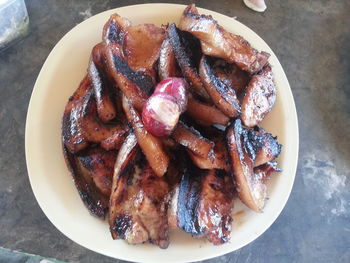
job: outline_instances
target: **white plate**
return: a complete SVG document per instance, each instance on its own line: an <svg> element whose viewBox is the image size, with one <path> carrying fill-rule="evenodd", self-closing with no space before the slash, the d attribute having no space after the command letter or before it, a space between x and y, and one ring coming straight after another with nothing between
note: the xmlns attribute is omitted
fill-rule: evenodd
<svg viewBox="0 0 350 263"><path fill-rule="evenodd" d="M152 23L159 25L169 22L177 22L185 6L170 4L144 4L124 7L104 12L94 16L76 26L61 39L51 52L43 66L35 84L28 110L25 142L28 173L31 185L36 198L41 208L52 223L64 234L77 243L89 249L105 255L120 259L139 262L182 262L202 260L221 255L238 249L251 242L264 232L276 219L285 205L292 189L296 170L298 150L298 127L296 111L293 98L289 84L284 72L277 58L267 44L256 34L246 26L231 18L209 10L199 9L200 13L211 14L225 28L246 38L255 48L269 52L272 56L269 61L272 65L278 90L277 103L264 122L264 127L278 138L283 145L282 155L278 158L283 172L273 178L269 184L269 200L263 213L259 214L248 210L237 200L235 207L236 212L243 211L235 216L231 242L221 246L214 246L205 241L196 239L187 234L177 231L171 234L171 243L168 249L164 250L149 244L133 246L119 240L112 240L107 223L91 216L83 204L74 185L63 158L61 143L61 119L65 105L69 97L77 87L86 72L89 57L92 47L101 40L102 27L112 13L116 12L130 19L134 24L145 23Z"/></svg>

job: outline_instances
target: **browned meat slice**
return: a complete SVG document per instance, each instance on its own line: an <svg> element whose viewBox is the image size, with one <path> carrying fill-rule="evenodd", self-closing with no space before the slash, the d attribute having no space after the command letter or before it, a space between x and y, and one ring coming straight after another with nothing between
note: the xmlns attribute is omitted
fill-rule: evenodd
<svg viewBox="0 0 350 263"><path fill-rule="evenodd" d="M87 141L95 143L99 143L105 139L110 137L116 133L121 133L125 132L126 127L119 125L109 126L103 124L98 120L97 115L96 103L92 91L76 102L72 109L70 119L77 123L77 129L79 129L82 135Z"/></svg>
<svg viewBox="0 0 350 263"><path fill-rule="evenodd" d="M209 154L212 150L215 144L211 141L202 136L197 130L192 127L188 127L186 124L181 121L180 121L176 127L172 135L172 138L177 142L183 146L190 150L195 154L203 158L207 158Z"/></svg>
<svg viewBox="0 0 350 263"><path fill-rule="evenodd" d="M94 90L94 93L97 105L98 118L104 122L108 122L116 117L116 110L114 104L112 100L111 91L111 84L110 84L106 74L105 55L105 47L104 43L99 43L93 48L90 59L88 71L89 76L92 82L92 86Z"/></svg>
<svg viewBox="0 0 350 263"><path fill-rule="evenodd" d="M100 192L108 197L110 196L112 184L112 179L116 157L115 152L110 151L106 151L98 147L93 147L95 148L90 148L85 151L78 154L77 157L77 164L78 170L87 176L90 176L98 189L100 190Z"/></svg>
<svg viewBox="0 0 350 263"><path fill-rule="evenodd" d="M213 106L211 105L200 102L191 97L188 98L187 109L187 113L198 123L204 126L208 126L216 124L226 126L229 121L229 118L219 110Z"/></svg>
<svg viewBox="0 0 350 263"><path fill-rule="evenodd" d="M134 244L143 243L148 241L157 244L160 248L165 248L169 245L167 213L168 186L164 179L156 176L151 168L140 155L136 145L137 140L134 134L131 134L121 148L117 158L113 180L112 193L110 199L110 209L109 218L110 230L114 239L124 239L129 243Z"/></svg>
<svg viewBox="0 0 350 263"><path fill-rule="evenodd" d="M212 62L209 57L203 56L200 63L199 70L200 75L206 89L216 107L220 109L223 113L230 117L237 117L241 113L241 109L234 89L232 89L219 79L214 73L212 66Z"/></svg>
<svg viewBox="0 0 350 263"><path fill-rule="evenodd" d="M254 161L254 167L259 166L263 164L271 161L275 159L279 155L281 151L282 145L277 142L277 137L273 137L270 133L268 133L263 129L259 127L254 127L256 128L248 130L248 136L246 141L245 139L245 145L250 155Z"/></svg>
<svg viewBox="0 0 350 263"><path fill-rule="evenodd" d="M225 84L231 89L234 89L237 94L239 95L243 92L247 85L249 81L249 77L247 73L239 68L238 66L232 63L228 63L225 61L221 59L216 59L213 65L213 70L215 75Z"/></svg>
<svg viewBox="0 0 350 263"><path fill-rule="evenodd" d="M216 245L227 242L230 238L232 218L231 215L233 207L233 194L234 190L232 177L224 172L219 170L201 170L188 164L176 193L173 197L172 204L175 203L170 211L171 215L172 223L177 223L178 227L182 229L186 232L198 236L204 236L211 242ZM176 218L172 215L176 214Z"/></svg>
<svg viewBox="0 0 350 263"><path fill-rule="evenodd" d="M264 163L264 164L254 168L254 172L255 176L261 180L263 182L267 180L271 177L272 173L277 172L281 172L281 169L277 167L278 163L276 162L266 162L268 163Z"/></svg>
<svg viewBox="0 0 350 263"><path fill-rule="evenodd" d="M260 70L267 62L270 55L265 52L260 52L253 48L243 37L234 34L227 31L214 20L211 16L203 15L199 15L194 3L185 9L179 23L179 28L192 34L200 40L203 53L207 55L224 59L228 62L237 64L242 69L252 74Z"/></svg>
<svg viewBox="0 0 350 263"><path fill-rule="evenodd" d="M196 53L200 50L199 41L189 34L185 32L180 31L175 25L176 24L171 24L168 29L168 36L176 58L178 64L182 72L182 75L186 78L190 85L191 92L198 95L204 99L209 100L208 92L207 93L199 76L197 68L198 64L196 57Z"/></svg>
<svg viewBox="0 0 350 263"><path fill-rule="evenodd" d="M247 144L246 141L249 140L248 132L243 126L242 128L241 120L237 119L229 128L227 134L227 138L228 148L231 159L232 170L235 176L237 189L240 198L245 205L257 212L262 212L267 196L267 188L259 176L259 174L255 174L253 169L254 161L254 156L252 156L247 148Z"/></svg>
<svg viewBox="0 0 350 263"><path fill-rule="evenodd" d="M81 163L76 156L69 151L66 146L63 146L63 151L66 163L69 170L73 178L76 187L83 202L91 214L92 214L98 217L104 218L108 211L108 196L107 196L101 192L101 183L100 188L95 185L93 177L91 176L91 172L86 169L82 169ZM98 181L97 177L101 177L101 174L96 176L97 182Z"/></svg>
<svg viewBox="0 0 350 263"><path fill-rule="evenodd" d="M89 77L85 76L81 82L78 88L74 93L69 99L65 107L65 108L62 120L62 136L63 142L70 152L77 152L87 147L89 143L84 137L82 133L78 127L77 118L71 118L71 113L74 106L77 101L81 100L87 93L91 92L91 81Z"/></svg>
<svg viewBox="0 0 350 263"><path fill-rule="evenodd" d="M158 70L159 79L162 80L171 77L181 77L182 75L180 71L180 69L177 63L173 49L171 44L169 38L166 38L163 42L161 46L159 59Z"/></svg>
<svg viewBox="0 0 350 263"><path fill-rule="evenodd" d="M127 133L127 129L123 129L125 130L119 130L117 131L109 137L101 141L100 146L104 149L108 151L111 150L118 150L122 144L126 137Z"/></svg>
<svg viewBox="0 0 350 263"><path fill-rule="evenodd" d="M204 158L195 154L189 150L187 151L191 159L196 166L202 169L222 169L228 171L230 170L228 162L228 156L225 144L224 143L219 137L215 140L215 145L212 152L210 152L208 156Z"/></svg>
<svg viewBox="0 0 350 263"><path fill-rule="evenodd" d="M245 95L242 102L242 114L241 118L244 124L249 127L252 127L258 124L271 110L276 100L276 87L273 81L273 74L270 66L266 66L262 71L252 77L246 90Z"/></svg>
<svg viewBox="0 0 350 263"><path fill-rule="evenodd" d="M138 142L150 165L153 169L157 176L162 176L166 173L169 163L169 158L160 139L154 136L147 131L144 126L142 122L141 118L139 114L133 107L127 98L124 95L123 100L123 108L128 120L131 124L137 137Z"/></svg>
<svg viewBox="0 0 350 263"><path fill-rule="evenodd" d="M132 104L136 109L141 111L148 97L147 92L135 83L141 82L144 76L144 73L138 74L131 70L126 61L124 60L120 50L118 46L112 45L107 45L107 60L110 73L118 87L126 97L130 100ZM146 84L148 90L151 86ZM153 86L151 79L150 81L151 85Z"/></svg>
<svg viewBox="0 0 350 263"><path fill-rule="evenodd" d="M124 46L124 52L129 65L132 70L136 72L140 71L150 74L155 80L156 76L156 71L154 70L154 66L159 57L161 44L165 38L165 30L152 24L141 24L143 25L132 26L128 27Z"/></svg>
<svg viewBox="0 0 350 263"><path fill-rule="evenodd" d="M104 40L107 45L106 48L106 57L108 69L108 73L119 88L123 93L132 103L137 110L141 110L148 96L152 90L155 83L154 77L149 74L152 70L151 68L141 70L141 66L150 66L151 60L154 64L155 55L158 59L161 42L160 40L158 48L152 52L142 54L132 50L132 47L145 45L145 43L139 43L141 34L151 36L155 36L146 31L138 32L137 27L131 27L129 22L118 15L114 14L109 19L104 28ZM128 36L129 27L133 34ZM133 71L131 64L138 69ZM157 33L155 39L159 37ZM138 37L135 39L131 36ZM136 60L140 58L140 62ZM159 38L164 39L164 36ZM130 58L130 63L127 59ZM146 25L143 29L147 28ZM141 62L141 56L143 60Z"/></svg>

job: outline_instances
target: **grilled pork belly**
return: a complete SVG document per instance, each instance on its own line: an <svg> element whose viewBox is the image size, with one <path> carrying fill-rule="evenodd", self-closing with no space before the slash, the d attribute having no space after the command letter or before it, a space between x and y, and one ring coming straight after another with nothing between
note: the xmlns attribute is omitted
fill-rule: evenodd
<svg viewBox="0 0 350 263"><path fill-rule="evenodd" d="M214 244L217 245L227 242L230 238L232 218L231 215L233 207L233 195L234 189L232 177L221 170L202 170L197 168L190 163L186 168L178 188L175 193L169 213L171 213L172 224L176 223L178 227L182 229L186 232L199 237L204 237ZM173 218L176 213L176 219Z"/></svg>
<svg viewBox="0 0 350 263"><path fill-rule="evenodd" d="M262 212L267 198L267 188L262 179L261 173L254 170L254 166L259 166L261 169L261 164L266 161L270 161L277 157L281 150L281 146L274 137L263 130L254 131L243 127L240 119L236 119L229 127L227 133L227 139L228 149L231 160L231 168L235 177L237 190L239 196L243 203L256 212ZM271 172L277 169L269 169L269 173Z"/></svg>
<svg viewBox="0 0 350 263"><path fill-rule="evenodd" d="M70 152L64 144L63 149L64 156L67 166L73 178L74 183L83 202L91 214L104 219L108 211L108 196L105 194L108 190L108 185L111 186L108 182L108 178L110 178L110 172L108 168L103 168L103 170L99 172L99 165L97 160L104 160L108 164L110 164L110 160L114 157L102 154L96 153L92 153L93 162L91 166L85 165L81 162L81 158L88 158L89 153L85 153L79 160L79 157L75 155Z"/></svg>
<svg viewBox="0 0 350 263"><path fill-rule="evenodd" d="M230 63L234 63L243 70L244 70L252 74L260 70L267 62L270 55L265 52L260 52L253 48L251 46L243 37L234 34L227 31L214 20L211 16L205 15L200 15L194 4L192 4L185 9L180 20L179 27L181 30L189 32L200 40L203 54L223 59Z"/></svg>
<svg viewBox="0 0 350 263"><path fill-rule="evenodd" d="M169 243L168 230L167 209L169 188L167 183L163 178L157 177L137 147L137 140L135 134L130 134L121 148L116 161L113 179L112 193L110 197L110 204L109 221L111 234L114 239L125 239L128 243L133 244L148 242L154 243L162 248L166 248Z"/></svg>
<svg viewBox="0 0 350 263"><path fill-rule="evenodd" d="M173 49L171 44L169 38L166 38L163 42L161 46L159 59L158 70L159 80L163 80L170 77L181 77L182 75L179 67L177 63Z"/></svg>
<svg viewBox="0 0 350 263"><path fill-rule="evenodd" d="M246 90L245 91L245 95L242 102L242 114L241 118L244 124L249 127L253 127L263 120L266 114L270 112L276 100L276 87L273 81L273 74L270 66L267 66L262 69L262 71L252 77Z"/></svg>
<svg viewBox="0 0 350 263"><path fill-rule="evenodd" d="M241 112L240 106L235 90L229 87L217 77L214 73L213 66L212 67L213 62L209 57L203 56L200 62L199 70L201 79L202 79L204 86L211 98L216 107L222 111L226 115L232 118L237 117Z"/></svg>
<svg viewBox="0 0 350 263"><path fill-rule="evenodd" d="M197 95L203 99L208 101L209 99L208 93L207 93L199 76L197 68L198 68L198 64L201 53L200 52L200 48L198 40L188 33L187 32L183 32L177 28L175 24L171 24L168 29L167 33L178 64L182 72L182 74L190 84L190 88L192 93Z"/></svg>
<svg viewBox="0 0 350 263"><path fill-rule="evenodd" d="M116 117L116 110L115 106L113 102L112 89L113 88L110 82L106 73L105 54L105 43L98 43L93 49L91 54L90 59L88 70L88 74L91 80L97 105L97 109L98 115L100 120L104 122L108 122Z"/></svg>
<svg viewBox="0 0 350 263"><path fill-rule="evenodd" d="M128 120L132 126L136 135L138 142L150 165L153 169L156 174L161 177L166 173L169 163L169 156L165 151L164 147L160 138L156 137L150 133L146 130L139 114L133 107L128 99L124 95L123 100L123 108L125 113Z"/></svg>

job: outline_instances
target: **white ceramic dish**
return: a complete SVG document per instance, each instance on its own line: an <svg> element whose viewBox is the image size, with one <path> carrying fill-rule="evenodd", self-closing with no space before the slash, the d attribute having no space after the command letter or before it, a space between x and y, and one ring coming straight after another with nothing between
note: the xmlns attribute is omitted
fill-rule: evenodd
<svg viewBox="0 0 350 263"><path fill-rule="evenodd" d="M57 43L44 64L35 84L30 103L27 116L25 145L27 165L30 182L37 201L49 220L64 234L77 243L89 249L108 256L120 259L139 262L183 262L203 260L224 254L240 248L251 242L263 233L276 219L285 205L292 189L296 170L298 150L298 127L296 111L292 94L285 74L277 58L267 44L254 32L236 20L209 10L199 9L200 13L211 14L223 26L230 31L243 36L257 49L266 51L271 54L270 63L272 64L278 91L277 103L262 125L271 133L278 136L279 141L284 145L279 161L283 172L273 177L269 184L269 200L263 213L259 214L246 209L238 200L235 204L235 212L233 230L230 243L220 246L214 246L205 241L196 239L178 230L171 234L171 243L168 249L163 250L153 245L146 244L137 246L129 245L120 240L116 241L111 238L107 223L91 216L81 201L64 161L61 143L61 119L65 105L69 97L77 87L86 72L89 57L92 47L101 40L102 27L112 13L116 12L125 17L129 18L134 24L145 23L153 23L157 25L169 22L178 22L181 13L186 6L170 4L145 4L124 7L104 12L92 17L73 28Z"/></svg>

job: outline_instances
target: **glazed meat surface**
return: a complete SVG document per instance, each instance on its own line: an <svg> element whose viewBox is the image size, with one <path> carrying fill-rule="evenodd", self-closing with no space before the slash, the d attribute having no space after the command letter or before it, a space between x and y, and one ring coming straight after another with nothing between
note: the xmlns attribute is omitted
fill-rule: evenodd
<svg viewBox="0 0 350 263"><path fill-rule="evenodd" d="M260 70L267 62L270 55L265 52L259 52L255 49L242 37L229 32L222 27L210 16L204 15L200 15L194 4L187 7L184 11L179 24L179 29L189 32L195 36L200 40L203 53L210 56L221 58L231 63L234 63L242 69L252 74Z"/></svg>
<svg viewBox="0 0 350 263"><path fill-rule="evenodd" d="M150 242L157 244L160 248L166 248L169 243L167 213L168 185L165 180L156 176L151 168L147 163L136 145L137 141L135 134L130 134L121 149L118 155L114 171L112 193L110 199L110 206L109 223L113 239L124 239L131 244Z"/></svg>
<svg viewBox="0 0 350 263"><path fill-rule="evenodd" d="M263 120L267 113L269 113L274 105L276 100L276 87L273 80L273 75L272 70L270 66L266 66L262 71L252 77L246 90L245 95L242 102L242 114L241 118L244 124L249 127L253 127Z"/></svg>

